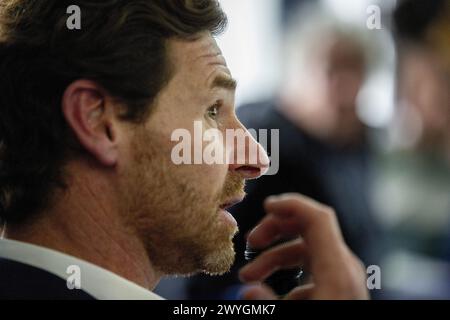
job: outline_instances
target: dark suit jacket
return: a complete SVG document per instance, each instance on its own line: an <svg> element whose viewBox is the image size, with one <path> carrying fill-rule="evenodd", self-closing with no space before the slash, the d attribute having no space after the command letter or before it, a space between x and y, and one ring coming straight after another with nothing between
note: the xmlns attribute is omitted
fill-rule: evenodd
<svg viewBox="0 0 450 320"><path fill-rule="evenodd" d="M66 280L59 277L47 271L22 263L6 259L0 258L0 300L13 300L17 299L36 300L93 300L94 298L83 290L74 289L70 291L67 287Z"/></svg>

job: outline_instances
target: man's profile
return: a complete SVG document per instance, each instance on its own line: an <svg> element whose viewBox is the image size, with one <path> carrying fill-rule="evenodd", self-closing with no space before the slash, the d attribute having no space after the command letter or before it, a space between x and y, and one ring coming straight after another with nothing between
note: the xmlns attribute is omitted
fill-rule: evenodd
<svg viewBox="0 0 450 320"><path fill-rule="evenodd" d="M245 180L257 178L267 170L266 154L255 163L235 164L232 158L225 164L176 165L171 160L171 133L180 127L192 131L195 121L201 121L206 128L245 130L234 113L234 93L236 84L213 37L225 27L226 17L216 0L162 0L60 1L5 0L0 4L0 217L5 223L5 239L0 240L0 296L8 298L159 299L151 291L163 276L202 273L218 275L228 272L234 260L233 238L238 227L226 209L243 199ZM311 240L310 248L318 251L317 259L333 259L331 264L340 264L342 277L333 270L320 272L322 277L336 276L340 281L319 281L316 288L306 288L320 298L329 296L364 298L366 294L359 265L342 240L332 210L296 195L288 195L267 202L274 215L264 222L251 240L264 247L282 232L304 234L305 238L273 252L289 259L276 261L279 267L296 262ZM256 261L241 273L244 281L256 281L272 270L270 253ZM82 9L82 27L79 31L66 28L66 8L74 3ZM68 290L63 276L70 265L79 266L81 290ZM266 288L259 288L258 294L270 295ZM311 269L324 266L311 260ZM252 149L257 142L251 139L247 148ZM282 221L290 221L288 229Z"/></svg>

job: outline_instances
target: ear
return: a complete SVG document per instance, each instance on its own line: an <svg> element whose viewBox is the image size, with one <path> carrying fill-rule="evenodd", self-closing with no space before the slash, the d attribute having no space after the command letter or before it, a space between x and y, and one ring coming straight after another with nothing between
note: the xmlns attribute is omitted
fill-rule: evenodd
<svg viewBox="0 0 450 320"><path fill-rule="evenodd" d="M77 80L66 89L62 99L62 109L64 117L78 139L80 144L99 162L105 166L116 166L118 159L118 147L117 143L115 111L106 92L99 85L92 81L84 80Z"/></svg>

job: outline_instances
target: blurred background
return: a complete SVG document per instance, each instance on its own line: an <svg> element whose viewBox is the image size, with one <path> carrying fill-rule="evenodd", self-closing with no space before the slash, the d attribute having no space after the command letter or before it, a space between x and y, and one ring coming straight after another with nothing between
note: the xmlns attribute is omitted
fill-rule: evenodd
<svg viewBox="0 0 450 320"><path fill-rule="evenodd" d="M236 96L237 115L249 129L280 129L280 170L276 176L267 176L247 184L247 199L232 209L241 231L236 238L236 262L230 273L220 277L201 275L191 278L173 278L162 280L156 292L169 299L239 299L241 285L237 277L237 270L244 265L245 235L263 218L262 202L268 195L289 192L300 192L335 208L347 244L367 265L376 265L381 267L381 289L371 291L372 297L378 299L450 299L450 40L450 0L257 0L221 0L222 5L229 18L228 30L217 40L239 85ZM308 281L307 271L301 281Z"/></svg>

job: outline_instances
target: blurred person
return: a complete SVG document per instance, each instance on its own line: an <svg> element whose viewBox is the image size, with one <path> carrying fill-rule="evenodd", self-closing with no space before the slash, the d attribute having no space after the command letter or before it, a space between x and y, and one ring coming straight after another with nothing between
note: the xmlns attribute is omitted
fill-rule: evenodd
<svg viewBox="0 0 450 320"><path fill-rule="evenodd" d="M437 0L429 1L416 0L412 1L400 1L394 15L395 36L398 50L397 110L390 132L388 144L377 157L377 168L374 190L374 203L381 220L387 231L389 248L385 253L382 267L384 271L386 288L391 298L450 298L450 262L447 251L450 234L450 201L448 195L450 188L450 54L450 4L446 1Z"/></svg>
<svg viewBox="0 0 450 320"><path fill-rule="evenodd" d="M255 163L251 163L246 155L243 165L228 161L222 164L176 165L171 156L175 144L171 137L175 129L192 134L196 120L208 128L245 130L234 113L234 93L236 84L213 37L224 28L226 18L217 2L212 0L192 1L161 0L61 1L4 0L0 4L0 217L5 224L5 232L0 241L0 297L10 299L162 299L152 292L161 277L168 275L188 276L195 273L222 274L228 271L234 260L233 237L237 231L236 222L226 209L243 198L245 180L257 178L266 171L268 163L264 151ZM269 213L248 239L257 248L264 248L277 237L288 234L295 239L283 247L273 248L241 270L241 280L248 282L259 282L276 266L307 263L316 282L312 285L297 288L286 298L299 299L367 298L364 271L359 261L345 244L332 209L297 194L266 198L265 207ZM82 9L82 30L68 30L66 8L75 3ZM245 297L275 299L276 295L263 285L248 290ZM79 268L78 281L70 282L71 270ZM261 148L254 139L249 139L247 148ZM217 147L225 149L224 142L218 142Z"/></svg>
<svg viewBox="0 0 450 320"><path fill-rule="evenodd" d="M449 69L449 37L450 23L445 13L445 1L436 0L434 1L418 1L414 3L409 1L401 1L395 15L396 31L399 55L398 80L398 102L399 106L397 122L393 123L398 127L394 139L394 144L401 148L437 152L450 159L450 128Z"/></svg>
<svg viewBox="0 0 450 320"><path fill-rule="evenodd" d="M211 296L217 299L238 299L240 290L238 271L245 262L246 235L264 216L262 204L267 195L288 192L299 192L335 208L346 242L366 264L378 264L378 228L371 211L368 198L370 167L370 151L367 144L366 127L358 118L356 100L374 59L363 32L356 31L354 26L344 24L314 6L300 7L300 15L291 27L287 39L287 51L290 55L285 80L281 87L279 96L270 101L256 103L238 108L238 117L249 129L280 129L279 172L273 176L265 176L256 181L248 182L246 190L248 195L244 201L233 208L232 212L240 226L240 232L235 240L237 257L231 272L216 280L201 276L189 279L188 292L190 297L199 299ZM292 280L291 286L296 286L296 281Z"/></svg>

